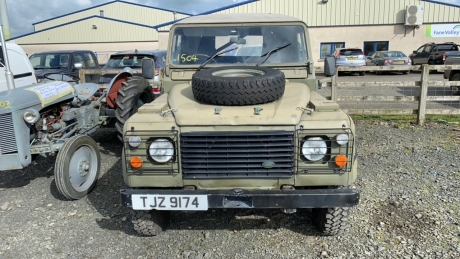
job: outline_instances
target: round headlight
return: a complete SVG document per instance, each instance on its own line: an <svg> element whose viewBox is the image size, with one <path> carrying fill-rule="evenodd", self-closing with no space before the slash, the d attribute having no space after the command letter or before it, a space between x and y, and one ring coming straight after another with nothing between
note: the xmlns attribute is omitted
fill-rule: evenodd
<svg viewBox="0 0 460 259"><path fill-rule="evenodd" d="M349 134L338 134L336 137L336 141L339 145L343 145L347 144L349 140L348 135Z"/></svg>
<svg viewBox="0 0 460 259"><path fill-rule="evenodd" d="M311 161L317 161L321 159L326 155L327 151L327 145L325 141L320 137L310 137L303 143L302 148L302 153L306 159L310 160Z"/></svg>
<svg viewBox="0 0 460 259"><path fill-rule="evenodd" d="M37 122L40 118L40 115L38 111L34 109L29 109L25 111L23 115L23 119L28 123L32 124Z"/></svg>
<svg viewBox="0 0 460 259"><path fill-rule="evenodd" d="M174 153L174 149L173 145L169 140L165 139L157 139L151 143L149 147L149 153L151 157L151 158L157 162L163 163L167 162L172 159Z"/></svg>
<svg viewBox="0 0 460 259"><path fill-rule="evenodd" d="M138 136L130 136L129 135L128 142L130 146L135 148L139 146L141 143L141 138Z"/></svg>

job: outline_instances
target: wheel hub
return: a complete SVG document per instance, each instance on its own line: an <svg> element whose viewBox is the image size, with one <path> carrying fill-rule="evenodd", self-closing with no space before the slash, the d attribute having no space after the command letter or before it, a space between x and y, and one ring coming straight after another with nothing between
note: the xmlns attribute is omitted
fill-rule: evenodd
<svg viewBox="0 0 460 259"><path fill-rule="evenodd" d="M89 161L85 158L84 158L80 160L78 166L78 170L81 176L84 177L89 173L90 166Z"/></svg>

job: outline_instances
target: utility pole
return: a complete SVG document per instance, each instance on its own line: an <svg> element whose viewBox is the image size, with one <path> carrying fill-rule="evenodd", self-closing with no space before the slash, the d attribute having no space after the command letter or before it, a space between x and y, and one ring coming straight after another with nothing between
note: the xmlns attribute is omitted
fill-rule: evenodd
<svg viewBox="0 0 460 259"><path fill-rule="evenodd" d="M6 0L0 0L0 13L1 23L3 26L3 33L6 41L7 40L11 38L11 35L9 23L7 9Z"/></svg>

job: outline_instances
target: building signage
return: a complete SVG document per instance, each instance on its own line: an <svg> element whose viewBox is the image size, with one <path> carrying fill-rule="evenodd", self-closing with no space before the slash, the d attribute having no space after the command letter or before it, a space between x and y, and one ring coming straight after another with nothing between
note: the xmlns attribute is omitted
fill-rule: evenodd
<svg viewBox="0 0 460 259"><path fill-rule="evenodd" d="M432 25L427 25L426 30L426 36L429 37L460 37L460 24L434 24Z"/></svg>

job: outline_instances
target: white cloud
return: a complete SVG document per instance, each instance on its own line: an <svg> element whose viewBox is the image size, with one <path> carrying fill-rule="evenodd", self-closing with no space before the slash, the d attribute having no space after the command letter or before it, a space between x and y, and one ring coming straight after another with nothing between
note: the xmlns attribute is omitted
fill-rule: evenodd
<svg viewBox="0 0 460 259"><path fill-rule="evenodd" d="M77 4L81 6L90 6L92 4L91 0L77 0Z"/></svg>

